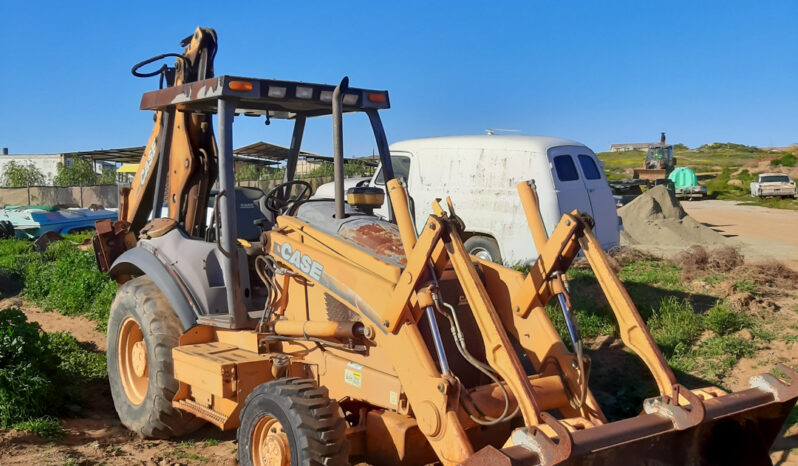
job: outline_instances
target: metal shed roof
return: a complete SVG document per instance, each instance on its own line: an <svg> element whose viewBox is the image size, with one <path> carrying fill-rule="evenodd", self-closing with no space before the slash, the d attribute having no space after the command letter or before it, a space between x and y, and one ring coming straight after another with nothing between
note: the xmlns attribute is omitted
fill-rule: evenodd
<svg viewBox="0 0 798 466"><path fill-rule="evenodd" d="M266 160L277 162L287 160L290 148L260 141L237 149L232 152L236 155ZM332 160L332 158L308 152L300 151L300 156L310 160Z"/></svg>
<svg viewBox="0 0 798 466"><path fill-rule="evenodd" d="M72 156L77 156L89 158L95 161L106 161L124 163L136 163L140 161L144 152L145 146L138 146L134 147L109 149L104 149L89 151L79 151L71 153L66 153L63 155Z"/></svg>
<svg viewBox="0 0 798 466"><path fill-rule="evenodd" d="M238 148L233 151L235 160L271 165L275 165L287 159L289 151L288 147L281 146L261 141ZM63 154L69 156L76 156L89 158L95 161L103 161L121 163L138 163L141 159L146 146L137 146L125 148L105 149L86 151L79 151ZM332 157L301 151L299 155L307 161L321 161L334 162ZM377 165L378 161L363 159L367 165ZM355 159L345 158L345 163Z"/></svg>

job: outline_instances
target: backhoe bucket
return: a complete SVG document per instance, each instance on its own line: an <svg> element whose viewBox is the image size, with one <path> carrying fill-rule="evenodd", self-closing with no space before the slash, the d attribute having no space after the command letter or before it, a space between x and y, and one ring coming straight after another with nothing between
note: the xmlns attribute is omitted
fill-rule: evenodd
<svg viewBox="0 0 798 466"><path fill-rule="evenodd" d="M514 445L500 450L487 448L480 451L467 461L468 465L489 464L493 466L517 464L534 465L588 465L593 466L626 465L771 465L769 450L796 401L798 384L787 385L781 384L773 391L772 376L760 376L753 379L768 379L765 385L703 401L703 420L688 427L678 425L689 420L680 416L678 407L670 417L668 410L638 416L587 429L571 432L569 438L550 445L535 441L531 434L525 442L524 429L513 434Z"/></svg>

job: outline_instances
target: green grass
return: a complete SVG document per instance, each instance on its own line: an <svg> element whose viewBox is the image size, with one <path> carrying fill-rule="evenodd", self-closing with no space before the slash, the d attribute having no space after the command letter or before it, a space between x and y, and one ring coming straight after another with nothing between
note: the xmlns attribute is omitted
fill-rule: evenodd
<svg viewBox="0 0 798 466"><path fill-rule="evenodd" d="M26 240L10 239L0 240L0 281L4 281L21 280L26 268L29 263L38 259L40 254L33 251L32 242Z"/></svg>
<svg viewBox="0 0 798 466"><path fill-rule="evenodd" d="M739 293L747 293L752 294L757 291L757 286L755 282L748 278L746 278L735 282L734 287L735 291Z"/></svg>
<svg viewBox="0 0 798 466"><path fill-rule="evenodd" d="M672 356L679 347L692 345L698 338L703 330L701 317L695 313L689 301L685 300L680 301L671 296L662 300L659 309L655 310L648 322L649 329L653 338L662 350L666 357Z"/></svg>
<svg viewBox="0 0 798 466"><path fill-rule="evenodd" d="M730 310L723 302L718 302L704 315L704 323L706 328L713 331L718 335L722 336L734 333L743 329L743 328L750 327L752 323L750 317L745 313Z"/></svg>
<svg viewBox="0 0 798 466"><path fill-rule="evenodd" d="M55 310L66 315L84 315L98 322L98 328L104 330L112 301L116 291L116 284L107 275L100 272L97 268L93 253L89 251L83 251L70 241L59 241L51 244L44 253L34 252L30 241L16 240L0 240L0 280L17 281L23 289L23 296L46 310Z"/></svg>
<svg viewBox="0 0 798 466"><path fill-rule="evenodd" d="M772 330L765 328L761 326L755 326L751 328L752 335L757 339L767 342L772 341L778 337L777 333Z"/></svg>
<svg viewBox="0 0 798 466"><path fill-rule="evenodd" d="M21 288L23 296L46 310L55 310L66 315L84 315L98 323L98 329L104 330L111 304L116 292L116 283L97 269L93 253L89 251L82 251L72 241L59 241L51 244L44 253L34 251L32 241L12 239L0 240L0 286L0 291L9 292L9 288ZM77 239L87 234L76 234L73 239Z"/></svg>
<svg viewBox="0 0 798 466"><path fill-rule="evenodd" d="M64 436L65 432L59 420L50 416L43 416L43 417L32 419L14 424L13 428L17 430L34 433L39 436L50 439L58 439Z"/></svg>
<svg viewBox="0 0 798 466"><path fill-rule="evenodd" d="M100 380L107 377L107 363L105 353L94 351L86 345L81 343L70 334L66 332L54 332L48 334L50 347L52 351L60 357L60 368L72 376L75 376L84 381Z"/></svg>
<svg viewBox="0 0 798 466"><path fill-rule="evenodd" d="M702 342L695 347L690 348L682 346L675 352L669 360L669 364L676 370L696 375L707 381L716 385L721 385L721 382L737 364L740 359L753 356L757 346L755 342L737 336L714 336Z"/></svg>
<svg viewBox="0 0 798 466"><path fill-rule="evenodd" d="M716 336L702 343L697 350L696 354L703 364L700 374L707 380L718 382L730 372L741 358L753 356L754 351L756 347L755 343L740 337L728 336Z"/></svg>
<svg viewBox="0 0 798 466"><path fill-rule="evenodd" d="M93 229L89 230L79 231L62 235L65 240L75 243L81 244L87 239L91 238L95 233Z"/></svg>
<svg viewBox="0 0 798 466"><path fill-rule="evenodd" d="M175 446L173 453L176 457L183 459L187 459L204 463L208 462L208 458L204 456L186 451L187 449L195 447L194 441L186 440L187 441L182 441Z"/></svg>

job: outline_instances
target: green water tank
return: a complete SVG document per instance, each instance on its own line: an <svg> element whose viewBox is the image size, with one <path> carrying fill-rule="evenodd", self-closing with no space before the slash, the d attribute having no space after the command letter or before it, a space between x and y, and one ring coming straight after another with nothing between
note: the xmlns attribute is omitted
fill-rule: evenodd
<svg viewBox="0 0 798 466"><path fill-rule="evenodd" d="M668 177L674 184L676 188L684 188L688 187L697 186L698 182L697 177L695 173L692 169L685 167L678 167L672 171Z"/></svg>

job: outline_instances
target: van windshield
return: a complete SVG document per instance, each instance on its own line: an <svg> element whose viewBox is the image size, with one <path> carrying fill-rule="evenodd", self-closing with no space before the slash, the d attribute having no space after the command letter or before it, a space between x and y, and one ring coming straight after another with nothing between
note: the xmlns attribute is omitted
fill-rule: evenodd
<svg viewBox="0 0 798 466"><path fill-rule="evenodd" d="M410 158L406 156L391 155L391 159L395 177L398 179L408 180L410 165ZM380 169L375 179L375 184L380 185L384 185L385 183L382 167Z"/></svg>

